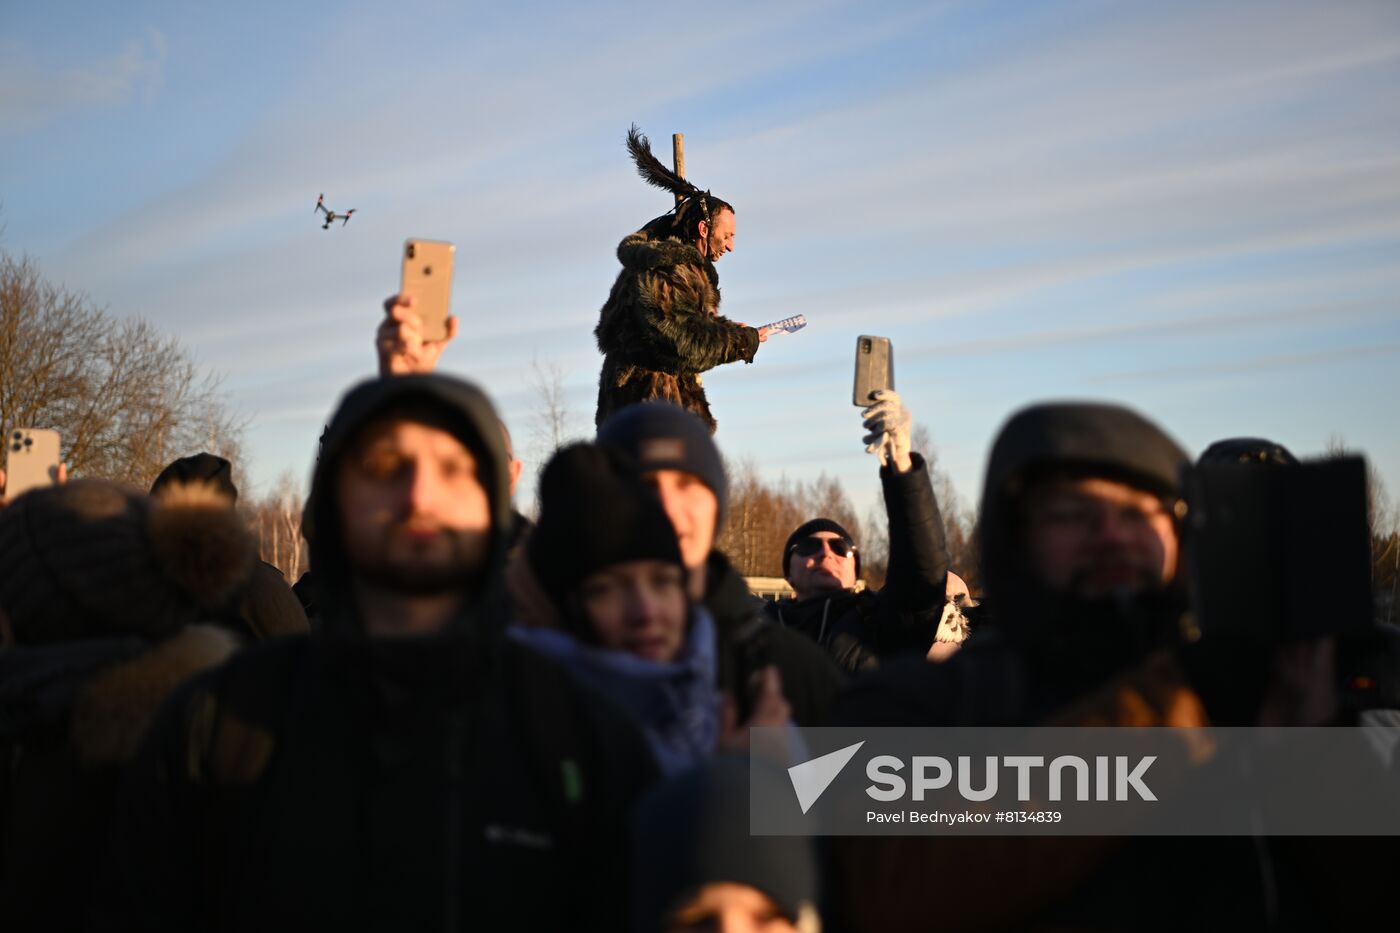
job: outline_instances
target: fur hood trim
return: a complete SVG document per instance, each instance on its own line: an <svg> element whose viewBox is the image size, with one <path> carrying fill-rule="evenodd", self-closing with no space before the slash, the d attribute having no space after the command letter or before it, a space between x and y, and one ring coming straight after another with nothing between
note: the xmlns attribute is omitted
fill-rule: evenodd
<svg viewBox="0 0 1400 933"><path fill-rule="evenodd" d="M256 555L252 537L234 509L232 499L212 483L197 481L188 483L171 483L153 497L148 522L148 534L159 563L171 579L204 609L223 606L252 572Z"/></svg>
<svg viewBox="0 0 1400 933"><path fill-rule="evenodd" d="M90 765L117 764L132 758L158 708L178 686L196 673L221 663L238 649L237 640L227 630L211 625L195 625L159 643L137 658L111 668L98 675L83 689L75 704L70 735L79 759Z"/></svg>
<svg viewBox="0 0 1400 933"><path fill-rule="evenodd" d="M617 247L617 257L624 267L634 270L642 270L688 264L713 267L701 254L697 247L674 238L652 239L644 229L626 237Z"/></svg>

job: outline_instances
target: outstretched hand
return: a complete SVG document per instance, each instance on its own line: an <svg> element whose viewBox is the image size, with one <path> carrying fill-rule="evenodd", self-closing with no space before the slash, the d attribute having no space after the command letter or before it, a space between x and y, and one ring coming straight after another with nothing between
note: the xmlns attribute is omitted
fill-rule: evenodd
<svg viewBox="0 0 1400 933"><path fill-rule="evenodd" d="M901 473L907 472L913 467L910 455L912 417L899 396L893 389L882 389L874 393L875 403L861 411L867 433L863 440L867 453L877 453L882 465L893 463L895 470Z"/></svg>
<svg viewBox="0 0 1400 933"><path fill-rule="evenodd" d="M755 328L760 343L764 343L774 331L774 328L766 326ZM749 325L745 324L741 324L741 326L748 327Z"/></svg>
<svg viewBox="0 0 1400 933"><path fill-rule="evenodd" d="M423 339L421 317L413 310L414 296L397 294L384 300L385 317L376 331L376 346L381 376L429 373L433 371L445 347L458 333L458 318L450 315L446 320L446 335L442 340L428 341Z"/></svg>

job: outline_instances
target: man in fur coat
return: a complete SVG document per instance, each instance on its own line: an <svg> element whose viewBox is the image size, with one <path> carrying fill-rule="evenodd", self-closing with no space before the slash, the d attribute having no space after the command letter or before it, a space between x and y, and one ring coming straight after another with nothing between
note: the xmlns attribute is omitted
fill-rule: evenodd
<svg viewBox="0 0 1400 933"><path fill-rule="evenodd" d="M598 347L605 357L600 377L596 424L601 425L611 413L633 403L661 397L693 412L705 422L712 434L716 427L698 374L720 365L740 360L751 363L758 347L769 336L766 328L752 328L719 315L720 292L715 262L734 247L735 215L731 204L698 189L664 167L652 154L647 140L634 125L628 135L627 146L644 179L681 197L675 210L653 220L621 242L616 253L623 267L603 308L595 331Z"/></svg>

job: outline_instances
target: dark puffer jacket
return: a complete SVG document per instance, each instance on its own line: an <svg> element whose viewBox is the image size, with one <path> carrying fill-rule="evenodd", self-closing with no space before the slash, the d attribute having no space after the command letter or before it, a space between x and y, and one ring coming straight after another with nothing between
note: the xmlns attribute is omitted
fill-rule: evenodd
<svg viewBox="0 0 1400 933"><path fill-rule="evenodd" d="M98 929L162 930L327 929L617 929L625 922L623 895L615 881L626 874L625 814L631 801L656 774L642 740L607 702L580 689L556 665L505 639L502 580L510 515L506 463L496 417L486 397L473 386L442 376L409 376L364 383L346 396L327 432L308 501L311 560L322 605L314 634L266 643L188 685L167 704L130 776L95 920ZM335 478L359 430L383 412L405 403L430 406L473 453L491 509L493 531L483 572L463 582L463 608L445 631L430 637L383 639L365 635L347 559L339 539Z"/></svg>
<svg viewBox="0 0 1400 933"><path fill-rule="evenodd" d="M740 360L751 363L759 345L758 330L719 316L720 293L715 265L694 246L672 237L658 238L653 223L622 240L616 253L623 266L601 311L595 334L599 350L605 357L600 377L596 423L600 426L612 412L634 403L661 397L699 415L713 433L716 425L698 375L719 365Z"/></svg>
<svg viewBox="0 0 1400 933"><path fill-rule="evenodd" d="M886 464L880 471L889 529L889 561L886 585L880 590L846 590L830 595L816 595L800 601L769 603L768 612L781 623L807 636L826 649L840 667L849 672L873 669L884 659L903 654L925 655L933 641L946 599L948 557L941 514L922 455L913 452L911 470L901 474Z"/></svg>

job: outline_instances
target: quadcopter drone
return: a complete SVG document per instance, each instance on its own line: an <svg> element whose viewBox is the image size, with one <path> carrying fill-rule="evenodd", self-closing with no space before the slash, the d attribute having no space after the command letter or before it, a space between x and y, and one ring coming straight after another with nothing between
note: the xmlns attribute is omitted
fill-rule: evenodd
<svg viewBox="0 0 1400 933"><path fill-rule="evenodd" d="M315 209L325 213L326 217L325 222L322 229L329 229L330 225L337 220L341 222L343 227L348 221L356 209L352 209L341 214L329 209L324 206L324 194L320 194L318 198Z"/></svg>

